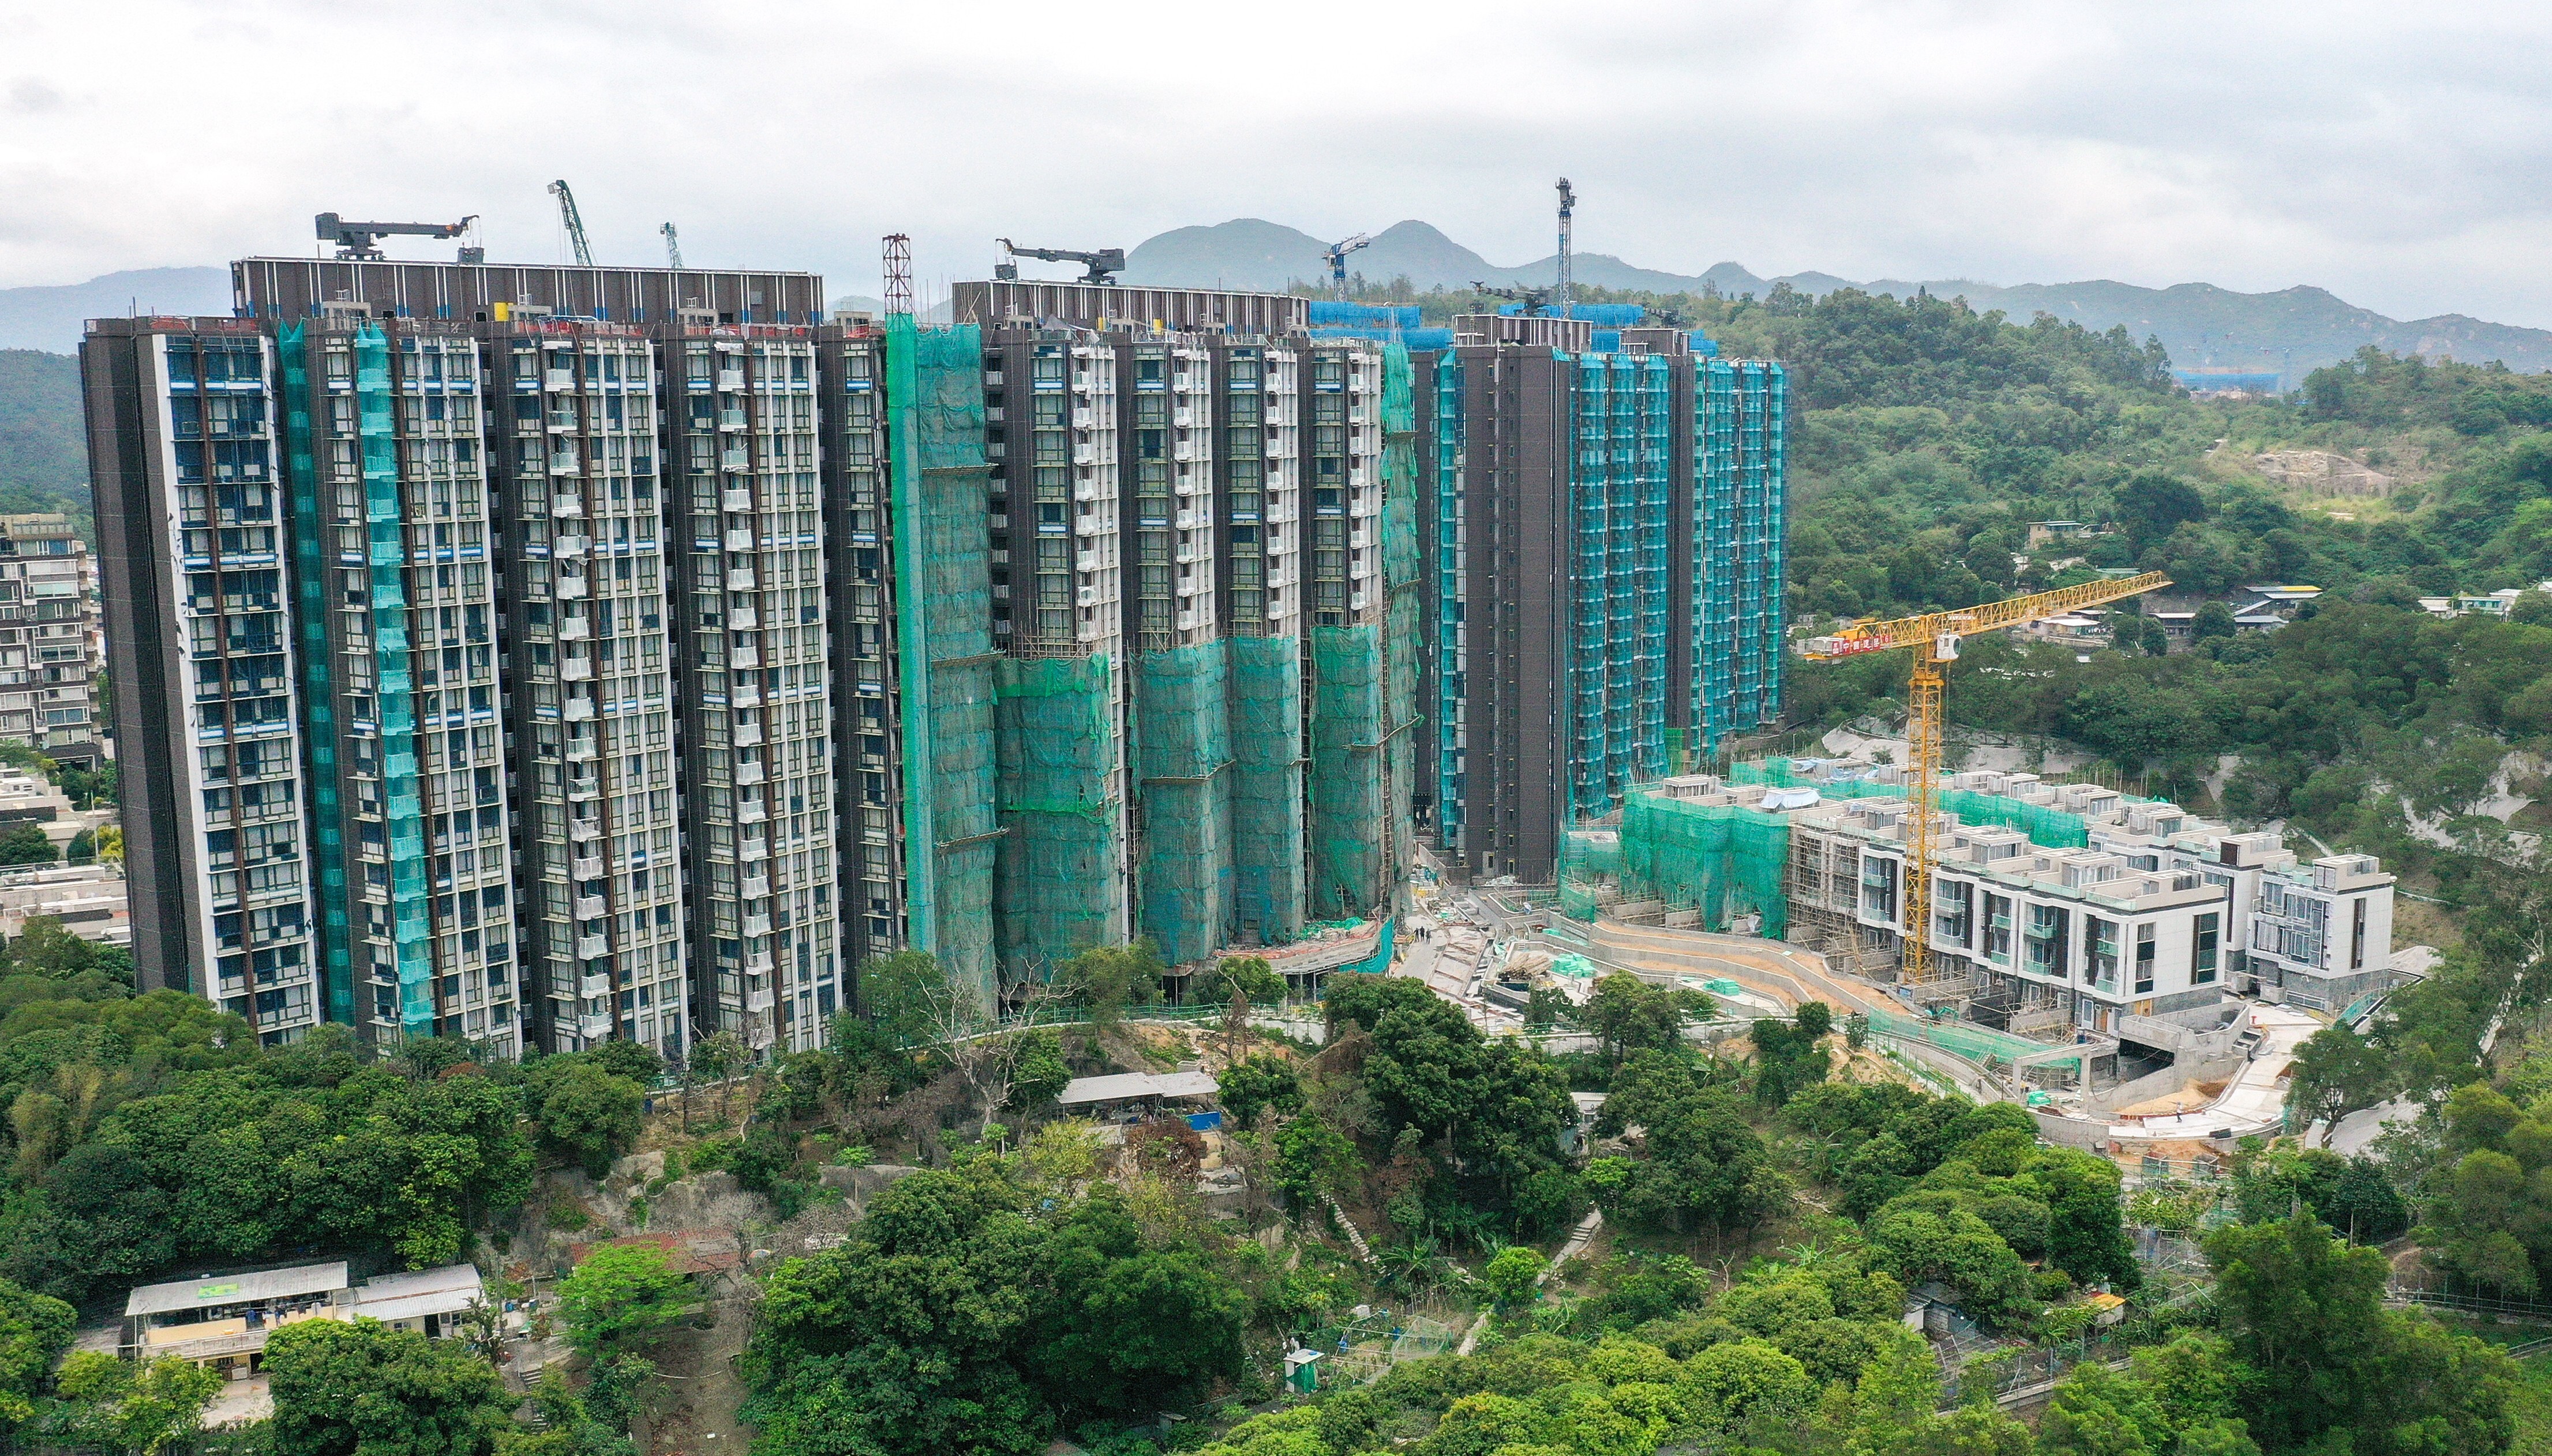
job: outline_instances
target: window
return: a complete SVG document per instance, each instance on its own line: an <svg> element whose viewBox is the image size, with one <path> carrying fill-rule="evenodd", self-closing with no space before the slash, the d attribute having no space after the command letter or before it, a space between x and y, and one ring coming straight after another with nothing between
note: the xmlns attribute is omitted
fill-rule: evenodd
<svg viewBox="0 0 2552 1456"><path fill-rule="evenodd" d="M2070 974L2068 935L2070 927L2070 912L2059 907L2042 904L2031 904L2029 912L2029 924L2026 937L2026 968L2032 972L2056 978L2064 978Z"/></svg>
<svg viewBox="0 0 2552 1456"><path fill-rule="evenodd" d="M1952 942L1964 949L1972 945L1972 885L1963 882L1948 881L1939 883L1940 900L1938 908L1936 932L1939 938Z"/></svg>
<svg viewBox="0 0 2552 1456"><path fill-rule="evenodd" d="M1992 963L2008 966L2012 958L2012 936L2011 901L2009 897L1989 893L1985 895L1985 924L1983 942L1985 958Z"/></svg>
<svg viewBox="0 0 2552 1456"><path fill-rule="evenodd" d="M2117 980L2119 956L2118 924L2086 915L2085 930L2087 955L2086 980L2094 987L2114 989Z"/></svg>
<svg viewBox="0 0 2552 1456"><path fill-rule="evenodd" d="M2352 919L2350 965L2351 970L2362 969L2365 963L2367 900L2361 896L2352 900Z"/></svg>
<svg viewBox="0 0 2552 1456"><path fill-rule="evenodd" d="M1864 914L1892 922L1895 918L1897 866L1895 861L1875 856L1864 856L1861 861L1862 910Z"/></svg>
<svg viewBox="0 0 2552 1456"><path fill-rule="evenodd" d="M2150 993L2154 988L2154 974L2156 962L2156 927L2150 924L2135 926L2134 991L2139 994Z"/></svg>
<svg viewBox="0 0 2552 1456"><path fill-rule="evenodd" d="M2220 912L2207 912L2195 916L2190 980L2192 984L2206 984L2214 981L2218 967L2219 948Z"/></svg>

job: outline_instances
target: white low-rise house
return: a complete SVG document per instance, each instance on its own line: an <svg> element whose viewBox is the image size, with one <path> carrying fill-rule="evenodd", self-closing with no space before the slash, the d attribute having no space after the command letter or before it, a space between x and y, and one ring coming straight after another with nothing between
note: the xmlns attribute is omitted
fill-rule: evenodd
<svg viewBox="0 0 2552 1456"><path fill-rule="evenodd" d="M2343 855L2303 863L2273 833L2237 833L2167 803L2132 800L2098 785L2041 783L2035 776L1971 773L1950 776L1944 787L1998 796L2023 816L2027 805L2078 818L2088 843L2075 849L2038 846L2021 829L1961 822L1954 812L1937 819L1931 947L1942 977L1973 980L1976 1000L2056 1012L2078 1029L2115 1033L2123 1016L2164 1016L2200 1009L2232 991L2332 1014L2391 985L2393 879L2371 856ZM1802 789L1757 799L1791 823L1789 894L1793 926L1851 924L1865 952L1889 962L1901 955L1906 800L1892 797L1820 800L1794 807Z"/></svg>

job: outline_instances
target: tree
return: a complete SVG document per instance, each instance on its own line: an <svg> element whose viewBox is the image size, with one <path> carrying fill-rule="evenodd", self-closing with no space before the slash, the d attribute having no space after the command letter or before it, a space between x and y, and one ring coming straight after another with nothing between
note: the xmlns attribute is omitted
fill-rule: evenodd
<svg viewBox="0 0 2552 1456"><path fill-rule="evenodd" d="M32 1413L32 1401L41 1393L55 1361L70 1344L75 1320L73 1308L63 1301L31 1292L14 1283L0 1279L0 1438Z"/></svg>
<svg viewBox="0 0 2552 1456"><path fill-rule="evenodd" d="M1247 1128L1263 1109L1287 1115L1302 1108L1304 1097L1299 1076L1292 1062L1279 1056L1259 1055L1227 1067L1218 1079L1218 1098L1236 1126Z"/></svg>
<svg viewBox="0 0 2552 1456"><path fill-rule="evenodd" d="M61 856L40 826L26 822L0 835L0 867L56 863Z"/></svg>
<svg viewBox="0 0 2552 1456"><path fill-rule="evenodd" d="M2385 1056L2348 1026L2335 1026L2317 1032L2298 1046L2291 1065L2288 1103L2298 1124L2307 1128L2315 1121L2326 1123L2325 1142L2343 1115L2382 1100L2391 1088L2391 1068Z"/></svg>
<svg viewBox="0 0 2552 1456"><path fill-rule="evenodd" d="M1677 1044L1683 1024L1709 1016L1713 1003L1707 995L1696 991L1653 986L1629 973L1615 973L1598 979L1585 1004L1574 1013L1574 1020L1598 1037L1604 1055L1617 1063L1636 1050L1668 1050Z"/></svg>
<svg viewBox="0 0 2552 1456"><path fill-rule="evenodd" d="M1126 946L1101 946L1085 950L1064 964L1055 978L1057 986L1086 1008L1094 1024L1104 1029L1115 1026L1128 1007L1148 1004L1158 997L1160 980L1166 968L1154 944L1146 937Z"/></svg>
<svg viewBox="0 0 2552 1456"><path fill-rule="evenodd" d="M1355 1145L1318 1114L1307 1114L1290 1119L1276 1132L1277 1157L1275 1177L1278 1185L1295 1200L1299 1212L1313 1199L1350 1186L1358 1164Z"/></svg>
<svg viewBox="0 0 2552 1456"><path fill-rule="evenodd" d="M572 1345L589 1357L632 1352L657 1338L697 1304L689 1278L673 1266L665 1250L652 1244L603 1244L591 1250L559 1287L559 1300Z"/></svg>
<svg viewBox="0 0 2552 1456"><path fill-rule="evenodd" d="M2115 493L2118 518L2127 529L2133 549L2141 551L2149 544L2171 535L2179 525L2203 521L2207 513L2203 499L2191 484L2162 470L2139 470Z"/></svg>
<svg viewBox="0 0 2552 1456"><path fill-rule="evenodd" d="M1510 1306L1531 1299L1549 1263L1538 1251L1526 1245L1510 1245L1492 1257L1482 1271L1481 1281L1499 1304Z"/></svg>
<svg viewBox="0 0 2552 1456"><path fill-rule="evenodd" d="M1148 1238L1115 1190L1103 1190L1080 1202L1056 1232L1045 1254L1048 1294L1033 1323L1027 1359L1056 1404L1116 1412L1237 1375L1243 1363L1240 1336L1249 1301L1194 1241L1173 1234Z"/></svg>
<svg viewBox="0 0 2552 1456"><path fill-rule="evenodd" d="M878 1039L891 1049L912 1049L930 1043L935 1029L931 1006L947 980L945 970L928 952L904 950L864 962L858 969L859 1012Z"/></svg>
<svg viewBox="0 0 2552 1456"><path fill-rule="evenodd" d="M721 1121L727 1118L731 1103L731 1078L752 1060L750 1052L732 1031L721 1031L692 1043L687 1065L694 1078L720 1084L719 1114Z"/></svg>
<svg viewBox="0 0 2552 1456"><path fill-rule="evenodd" d="M2230 606L2220 600L2208 600L2198 607L2192 618L2191 633L2193 640L2230 639L2236 635L2236 625Z"/></svg>
<svg viewBox="0 0 2552 1456"><path fill-rule="evenodd" d="M224 1385L220 1374L170 1356L136 1365L100 1351L81 1351L66 1360L54 1384L60 1404L51 1414L49 1433L61 1444L153 1455L189 1445L201 1429L202 1416Z"/></svg>
<svg viewBox="0 0 2552 1456"><path fill-rule="evenodd" d="M579 1164L590 1177L603 1178L613 1161L634 1146L642 1128L646 1092L639 1082L609 1073L593 1063L582 1062L567 1067L548 1081L537 1110L543 1140L557 1155Z"/></svg>
<svg viewBox="0 0 2552 1456"><path fill-rule="evenodd" d="M369 1319L350 1323L315 1318L283 1326L270 1337L264 1362L274 1405L272 1429L275 1456L483 1456L507 1423L514 1401L492 1368L457 1342L431 1341L418 1332L394 1329Z"/></svg>
<svg viewBox="0 0 2552 1456"><path fill-rule="evenodd" d="M1227 1004L1237 994L1245 996L1250 1005L1273 1006L1283 1003L1287 989L1285 981L1264 957L1231 957L1218 961L1214 967L1197 977L1192 998L1203 1004Z"/></svg>
<svg viewBox="0 0 2552 1456"><path fill-rule="evenodd" d="M1032 1110L1056 1101L1072 1079L1071 1068L1065 1059L1060 1038L1050 1028L1035 1028L1014 1034L1006 1040L1015 1043L1011 1053L1010 1083L1004 1106L1015 1110Z"/></svg>

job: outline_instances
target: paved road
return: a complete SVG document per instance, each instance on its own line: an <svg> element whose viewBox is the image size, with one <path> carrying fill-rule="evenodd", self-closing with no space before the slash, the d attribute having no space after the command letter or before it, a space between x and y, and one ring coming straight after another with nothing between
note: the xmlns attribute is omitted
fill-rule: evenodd
<svg viewBox="0 0 2552 1456"><path fill-rule="evenodd" d="M2308 1143L2345 1156L2355 1156L2365 1152L2389 1126L2413 1120L2421 1113L2424 1104L2416 1098L2403 1097L2348 1114L2341 1118L2335 1131L2329 1131L2326 1138L2316 1135L2308 1138ZM2315 1128L2322 1128L2324 1124L2314 1123Z"/></svg>

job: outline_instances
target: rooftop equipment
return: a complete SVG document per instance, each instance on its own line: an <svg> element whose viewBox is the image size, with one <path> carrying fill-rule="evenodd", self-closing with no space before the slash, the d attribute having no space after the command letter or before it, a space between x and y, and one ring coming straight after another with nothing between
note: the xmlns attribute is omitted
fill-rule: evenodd
<svg viewBox="0 0 2552 1456"><path fill-rule="evenodd" d="M443 240L467 235L477 220L474 214L451 224L400 222L347 222L338 213L328 212L315 215L316 238L334 243L341 260L379 260L385 257L375 245L380 238L391 236L416 236ZM461 262L478 261L481 249L464 248Z"/></svg>
<svg viewBox="0 0 2552 1456"><path fill-rule="evenodd" d="M1346 255L1370 245L1373 241L1369 234L1360 233L1329 246L1325 252L1330 265L1334 301L1345 302L1348 298L1345 261Z"/></svg>
<svg viewBox="0 0 2552 1456"><path fill-rule="evenodd" d="M1079 262L1088 269L1082 283L1105 286L1114 283L1113 274L1123 271L1126 265L1123 249L1110 249L1091 252L1018 247L1004 237L998 240L1006 254L1012 259L1025 258L1041 260ZM1016 279L1016 265L1014 261L997 264L995 271L997 279Z"/></svg>

